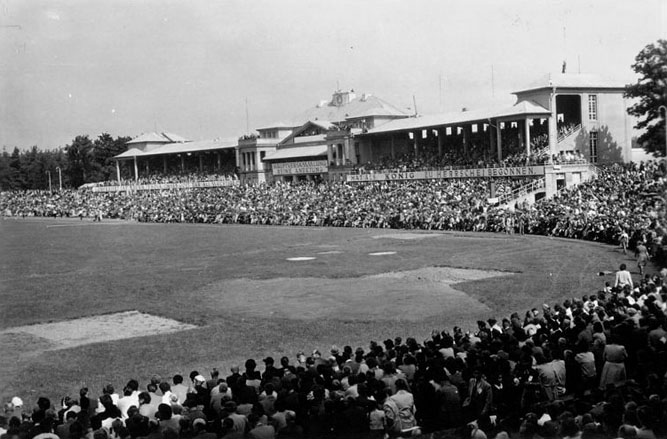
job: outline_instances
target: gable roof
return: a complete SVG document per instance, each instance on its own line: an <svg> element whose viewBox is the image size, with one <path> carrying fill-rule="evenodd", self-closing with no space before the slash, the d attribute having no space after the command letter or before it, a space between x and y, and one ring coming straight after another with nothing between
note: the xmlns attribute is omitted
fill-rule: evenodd
<svg viewBox="0 0 667 439"><path fill-rule="evenodd" d="M360 117L381 116L407 117L408 115L396 107L381 99L375 96L356 97L347 104L336 106L329 104L309 108L296 117L294 121L311 121L322 120L336 122L341 122L347 119Z"/></svg>
<svg viewBox="0 0 667 439"><path fill-rule="evenodd" d="M125 144L148 143L166 143L183 142L187 142L188 139L178 135L171 133L164 133L151 132L147 133L143 133Z"/></svg>

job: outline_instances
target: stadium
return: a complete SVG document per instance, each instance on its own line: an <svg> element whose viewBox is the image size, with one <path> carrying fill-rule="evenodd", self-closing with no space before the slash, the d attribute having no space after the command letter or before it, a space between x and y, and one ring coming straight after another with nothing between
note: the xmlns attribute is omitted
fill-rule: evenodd
<svg viewBox="0 0 667 439"><path fill-rule="evenodd" d="M585 21L586 7L558 17L560 6L526 7L517 17L488 3L485 19L453 5L354 4L343 21L336 17L346 1L327 11L294 4L178 4L127 3L126 10L99 2L95 10L64 4L37 15L9 0L2 11L21 25L0 24L3 32L26 32L10 39L7 91L19 104L0 113L0 140L105 129L96 140L79 134L65 148L2 151L0 168L0 439L272 439L517 438L538 439L667 438L667 175L664 92L667 40L647 45L635 59L636 84L608 77L644 33L609 41L612 20ZM563 61L559 72L535 72L557 59L554 35L562 32L563 52L569 51L565 23L579 23L576 51L591 43L586 58L598 73L584 73ZM402 96L430 81L437 66L446 66L452 81L438 74L439 94L429 85L425 97L407 107ZM251 92L263 123L251 124L247 94L243 111L231 100ZM431 23L421 17L404 34L407 14L439 17ZM627 22L638 21L633 9L620 10ZM341 88L336 73L359 89ZM108 59L99 60L99 47L107 47ZM132 137L111 136L131 127ZM237 134L217 138L212 130ZM490 78L479 72L490 62Z"/></svg>

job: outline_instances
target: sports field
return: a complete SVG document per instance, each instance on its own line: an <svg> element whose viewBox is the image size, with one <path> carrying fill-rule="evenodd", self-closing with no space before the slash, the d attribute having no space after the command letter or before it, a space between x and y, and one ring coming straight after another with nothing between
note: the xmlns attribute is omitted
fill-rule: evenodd
<svg viewBox="0 0 667 439"><path fill-rule="evenodd" d="M508 315L599 290L612 275L600 277L598 272L615 270L626 259L616 248L593 243L517 235L395 231L358 229L150 224L43 219L0 220L0 389L1 400L17 395L33 403L41 394L56 400L86 385L97 395L106 382L120 389L130 377L145 383L154 373L166 377L196 369L206 375L215 366L226 376L230 366L252 358L290 356L317 348L326 354L332 344L368 347L368 341L398 336L426 339L433 330L462 326L473 330L476 319Z"/></svg>

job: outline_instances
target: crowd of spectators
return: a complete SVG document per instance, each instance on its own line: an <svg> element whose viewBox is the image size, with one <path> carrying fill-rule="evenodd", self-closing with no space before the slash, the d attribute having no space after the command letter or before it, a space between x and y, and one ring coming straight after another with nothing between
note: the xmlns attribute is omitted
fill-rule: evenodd
<svg viewBox="0 0 667 439"><path fill-rule="evenodd" d="M154 191L116 192L100 193L67 190L50 193L46 191L4 192L0 194L0 211L6 216L99 217L154 222L184 222L379 228L474 231L506 231L508 215L514 218L509 222L525 233L616 243L623 232L629 234L631 245L642 240L657 254L663 245L666 183L664 170L659 164L618 165L600 170L597 178L562 191L552 198L540 201L531 206L519 205L515 211L489 206L490 182L484 179L456 179L372 182L355 184L339 183L312 183L233 186L229 187L174 189ZM493 179L497 196L501 196L534 179Z"/></svg>
<svg viewBox="0 0 667 439"><path fill-rule="evenodd" d="M667 270L633 279L621 268L616 283L590 295L477 323L477 330L434 330L426 340L396 337L362 347L333 346L323 354L318 349L277 360L268 355L259 368L255 359L248 359L242 368L233 366L226 377L214 369L208 378L193 370L186 382L180 373L167 380L155 375L145 384L131 378L118 394L111 383L98 393L85 387L76 395L67 395L57 404L43 397L26 406L19 395L6 404L0 420L0 439L79 439L354 438L389 438L414 436L484 438L667 438Z"/></svg>
<svg viewBox="0 0 667 439"><path fill-rule="evenodd" d="M210 181L231 180L238 180L238 176L232 171L230 172L219 172L215 173L197 172L193 172L170 174L155 173L135 179L121 179L120 183L116 180L110 180L93 184L90 186L123 186L142 185L165 184L171 184Z"/></svg>
<svg viewBox="0 0 667 439"><path fill-rule="evenodd" d="M153 439L185 439L303 437L392 437L446 430L465 437L580 438L667 438L667 291L664 287L667 269L635 280L621 272L614 284L590 295L503 318L477 322L477 331L436 331L426 340L392 338L365 348L333 347L323 356L317 351L296 358L264 359L264 371L258 370L255 360L247 360L244 371L234 369L226 379L214 374L209 380L193 370L188 386L176 375L170 383L158 377L143 386L131 379L119 396L110 385L98 396L84 388L79 395L63 399L59 408L43 397L33 409L24 409L19 397L5 406L4 417L0 416L1 439L108 439L146 437ZM666 183L664 166L654 163L601 168L596 179L567 189L550 199L505 210L488 205L489 182L482 179L462 179L396 182L250 185L220 188L108 193L81 191L0 193L0 208L5 216L94 216L157 222L192 222L299 225L519 232L618 243L621 235L653 257L663 249Z"/></svg>

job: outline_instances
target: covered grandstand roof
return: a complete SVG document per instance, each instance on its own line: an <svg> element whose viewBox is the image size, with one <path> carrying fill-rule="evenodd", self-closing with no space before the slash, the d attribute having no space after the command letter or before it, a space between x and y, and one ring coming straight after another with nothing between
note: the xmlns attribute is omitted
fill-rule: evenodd
<svg viewBox="0 0 667 439"><path fill-rule="evenodd" d="M223 139L217 139L178 143L170 143L162 145L149 151L143 151L137 148L131 148L127 151L114 157L116 159L151 156L157 155L201 152L224 149L235 148L238 143L238 138L225 138Z"/></svg>
<svg viewBox="0 0 667 439"><path fill-rule="evenodd" d="M551 111L532 101L521 101L513 106L493 109L482 109L438 114L415 117L391 121L381 126L370 130L365 134L374 134L422 129L432 128L463 123L480 122L484 122L493 119L512 117L529 116L549 116Z"/></svg>
<svg viewBox="0 0 667 439"><path fill-rule="evenodd" d="M181 136L171 133L163 133L151 132L149 133L143 133L135 138L127 142L127 144L148 143L165 143L184 142L188 142L189 140Z"/></svg>
<svg viewBox="0 0 667 439"><path fill-rule="evenodd" d="M624 89L625 85L620 81L605 77L598 74L586 73L549 73L544 75L524 89L514 92L514 94L521 93L527 91L553 87L560 88L609 89Z"/></svg>
<svg viewBox="0 0 667 439"><path fill-rule="evenodd" d="M327 156L327 145L316 145L314 146L296 147L284 148L279 150L272 154L265 157L264 161L270 161L284 159L290 159L310 157Z"/></svg>

